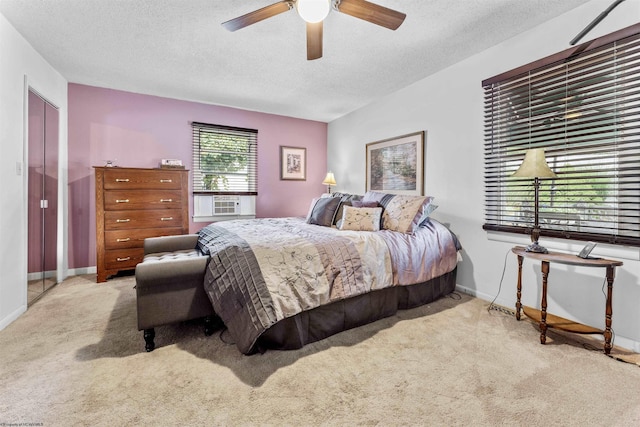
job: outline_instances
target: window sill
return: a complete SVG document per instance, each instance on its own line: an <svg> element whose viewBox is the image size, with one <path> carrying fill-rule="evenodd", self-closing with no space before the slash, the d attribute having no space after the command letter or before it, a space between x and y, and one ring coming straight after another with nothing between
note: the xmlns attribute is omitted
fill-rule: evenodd
<svg viewBox="0 0 640 427"><path fill-rule="evenodd" d="M192 216L193 222L207 222L207 223L224 221L240 219L254 219L256 215L217 215L215 216Z"/></svg>
<svg viewBox="0 0 640 427"><path fill-rule="evenodd" d="M640 261L640 248L636 247L616 245L612 245L603 243L598 243L592 253L592 256L599 256L607 258L624 259L636 261ZM550 238L542 236L540 240L540 244L550 250L578 254L587 242ZM493 231L486 231L488 240L500 242L511 243L522 246L528 245L531 241L530 236L521 234L508 233Z"/></svg>

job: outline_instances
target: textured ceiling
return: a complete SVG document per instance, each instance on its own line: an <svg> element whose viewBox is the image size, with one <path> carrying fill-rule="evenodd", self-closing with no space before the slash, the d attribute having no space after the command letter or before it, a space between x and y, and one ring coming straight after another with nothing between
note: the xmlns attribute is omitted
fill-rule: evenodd
<svg viewBox="0 0 640 427"><path fill-rule="evenodd" d="M324 57L314 61L306 61L305 24L293 10L232 33L220 26L222 22L276 2L268 0L0 0L0 13L70 82L220 105L328 122L582 4L586 0L376 0L378 4L406 13L408 18L395 32L335 11L330 12L324 23ZM567 34L568 41L575 34Z"/></svg>

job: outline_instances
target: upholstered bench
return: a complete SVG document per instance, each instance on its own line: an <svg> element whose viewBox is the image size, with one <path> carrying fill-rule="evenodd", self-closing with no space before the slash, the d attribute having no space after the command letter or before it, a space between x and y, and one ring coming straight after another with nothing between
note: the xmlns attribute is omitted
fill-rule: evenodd
<svg viewBox="0 0 640 427"><path fill-rule="evenodd" d="M146 351L151 352L155 347L155 327L168 324L205 317L205 335L211 335L214 330L216 317L211 304L204 290L204 276L209 257L202 254L196 247L198 235L194 234L148 238L144 242L144 260L135 267L138 330L143 330Z"/></svg>

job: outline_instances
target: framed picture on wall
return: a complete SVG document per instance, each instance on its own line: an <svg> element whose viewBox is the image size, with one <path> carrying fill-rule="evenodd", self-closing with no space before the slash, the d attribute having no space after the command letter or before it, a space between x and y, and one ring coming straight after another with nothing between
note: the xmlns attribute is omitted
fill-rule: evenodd
<svg viewBox="0 0 640 427"><path fill-rule="evenodd" d="M298 147L280 146L280 180L306 180L306 148Z"/></svg>
<svg viewBox="0 0 640 427"><path fill-rule="evenodd" d="M416 133L370 143L366 145L366 191L377 191L396 194L413 195L423 196L424 168L424 150L425 132L421 131Z"/></svg>

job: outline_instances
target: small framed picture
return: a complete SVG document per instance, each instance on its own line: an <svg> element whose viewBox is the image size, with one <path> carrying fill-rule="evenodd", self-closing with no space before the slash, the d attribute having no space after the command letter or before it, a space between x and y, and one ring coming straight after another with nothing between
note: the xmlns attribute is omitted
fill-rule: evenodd
<svg viewBox="0 0 640 427"><path fill-rule="evenodd" d="M280 146L280 180L306 180L306 148L298 147Z"/></svg>

